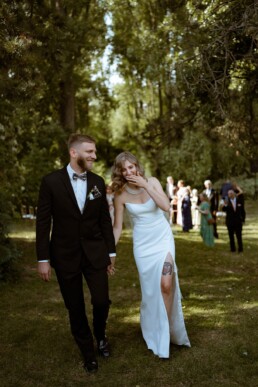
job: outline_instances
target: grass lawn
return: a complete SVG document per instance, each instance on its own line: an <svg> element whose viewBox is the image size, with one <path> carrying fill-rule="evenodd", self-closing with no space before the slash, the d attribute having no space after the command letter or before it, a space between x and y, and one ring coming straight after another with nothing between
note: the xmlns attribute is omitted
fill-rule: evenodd
<svg viewBox="0 0 258 387"><path fill-rule="evenodd" d="M156 357L147 349L142 337L139 322L140 287L132 253L132 247L130 230L125 230L118 248L117 271L116 275L110 278L110 291L112 302L107 333L112 346L112 358L107 360L99 359L99 373L92 375L86 374L82 367L80 355L70 333L67 315L54 274L50 283L45 283L37 277L35 259L35 239L33 221L24 220L13 227L12 236L23 253L17 265L17 274L15 280L0 284L0 383L1 387L9 386L44 387L109 386L115 387L138 386L178 387L189 386L229 387L233 386L250 387L258 386L258 288L257 284L258 264L258 201L246 203L247 217L243 232L244 250L243 255L229 253L229 241L225 225L220 221L218 229L220 237L213 249L205 247L197 231L192 231L188 234L182 232L178 226L172 228L175 232L176 254L186 325L192 348L171 347L171 356L169 360L163 360ZM90 305L87 301L88 315L91 316ZM89 299L87 290L85 286L86 299Z"/></svg>

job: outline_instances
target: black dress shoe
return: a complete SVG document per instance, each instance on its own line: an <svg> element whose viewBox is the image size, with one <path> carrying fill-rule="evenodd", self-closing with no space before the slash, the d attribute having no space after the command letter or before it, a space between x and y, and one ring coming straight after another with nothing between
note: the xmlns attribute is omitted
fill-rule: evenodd
<svg viewBox="0 0 258 387"><path fill-rule="evenodd" d="M105 358L108 358L110 355L110 349L109 344L106 338L104 339L99 341L98 344L98 350L99 354Z"/></svg>
<svg viewBox="0 0 258 387"><path fill-rule="evenodd" d="M88 361L84 363L84 367L87 372L92 373L96 373L98 370L98 364L96 360L92 361Z"/></svg>

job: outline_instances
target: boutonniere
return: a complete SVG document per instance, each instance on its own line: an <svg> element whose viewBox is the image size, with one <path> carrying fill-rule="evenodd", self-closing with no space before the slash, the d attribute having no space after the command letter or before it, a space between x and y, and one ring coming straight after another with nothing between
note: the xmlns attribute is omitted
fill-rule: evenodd
<svg viewBox="0 0 258 387"><path fill-rule="evenodd" d="M96 187L98 186L94 186L89 193L87 197L89 200L93 200L98 198L102 196L102 195L98 188Z"/></svg>

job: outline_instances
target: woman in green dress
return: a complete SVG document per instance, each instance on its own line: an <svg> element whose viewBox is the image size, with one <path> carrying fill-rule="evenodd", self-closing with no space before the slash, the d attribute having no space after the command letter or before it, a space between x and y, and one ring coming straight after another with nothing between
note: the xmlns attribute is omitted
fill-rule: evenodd
<svg viewBox="0 0 258 387"><path fill-rule="evenodd" d="M204 243L206 246L213 247L214 245L213 224L208 222L212 222L212 216L210 211L210 207L209 200L206 194L202 193L201 195L200 193L200 199L201 203L199 207L198 208L201 214L201 224L200 233Z"/></svg>

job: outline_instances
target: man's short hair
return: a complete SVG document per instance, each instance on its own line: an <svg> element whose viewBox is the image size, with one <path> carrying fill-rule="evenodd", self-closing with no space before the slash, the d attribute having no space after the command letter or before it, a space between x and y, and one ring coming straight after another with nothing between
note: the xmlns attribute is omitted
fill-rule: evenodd
<svg viewBox="0 0 258 387"><path fill-rule="evenodd" d="M80 134L76 133L72 133L74 134L71 134L68 140L68 150L72 149L70 148L78 144L85 143L83 142L92 143L96 144L96 143L95 139L88 135Z"/></svg>

